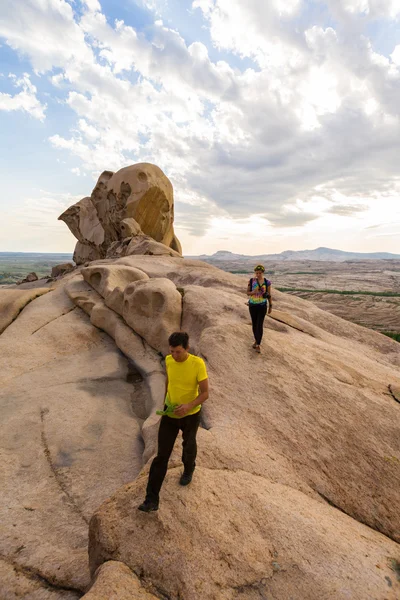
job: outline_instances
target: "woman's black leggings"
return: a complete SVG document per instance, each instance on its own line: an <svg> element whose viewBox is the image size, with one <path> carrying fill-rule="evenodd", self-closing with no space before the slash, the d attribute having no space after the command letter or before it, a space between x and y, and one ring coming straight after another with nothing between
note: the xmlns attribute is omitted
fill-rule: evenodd
<svg viewBox="0 0 400 600"><path fill-rule="evenodd" d="M263 335L263 325L267 310L267 304L253 305L249 303L249 308L252 321L252 325L254 337L257 344L260 346Z"/></svg>

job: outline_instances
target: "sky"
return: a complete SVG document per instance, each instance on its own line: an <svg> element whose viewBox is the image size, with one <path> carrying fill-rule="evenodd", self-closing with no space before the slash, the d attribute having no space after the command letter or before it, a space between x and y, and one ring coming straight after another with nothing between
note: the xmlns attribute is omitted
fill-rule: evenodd
<svg viewBox="0 0 400 600"><path fill-rule="evenodd" d="M137 162L151 162L160 166L174 185L175 229L187 256L224 250L246 254L272 253L325 246L350 251L400 253L400 0L161 0L2 0L0 4L0 251L72 252L76 240L58 217L68 206L89 195L102 171L118 169Z"/></svg>

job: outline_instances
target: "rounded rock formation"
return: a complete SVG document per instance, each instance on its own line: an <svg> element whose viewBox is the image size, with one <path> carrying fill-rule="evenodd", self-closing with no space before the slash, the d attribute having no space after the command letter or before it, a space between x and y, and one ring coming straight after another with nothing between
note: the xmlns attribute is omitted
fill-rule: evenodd
<svg viewBox="0 0 400 600"><path fill-rule="evenodd" d="M181 245L175 235L173 227L174 213L174 201L172 184L160 168L148 163L139 163L119 170L118 172L104 171L100 176L90 198L86 197L66 210L59 218L65 222L78 241L75 249L74 260L77 264L82 264L89 260L114 256L115 252L119 256L130 255L130 247L137 251L137 244L130 246L129 241L137 237L141 239L148 238L165 246L169 250L181 255Z"/></svg>
<svg viewBox="0 0 400 600"><path fill-rule="evenodd" d="M171 333L180 329L182 314L182 298L175 285L168 278L152 278L147 280L136 281L125 288L124 294L123 317L126 323L144 339L152 347L166 355L169 351L168 338Z"/></svg>

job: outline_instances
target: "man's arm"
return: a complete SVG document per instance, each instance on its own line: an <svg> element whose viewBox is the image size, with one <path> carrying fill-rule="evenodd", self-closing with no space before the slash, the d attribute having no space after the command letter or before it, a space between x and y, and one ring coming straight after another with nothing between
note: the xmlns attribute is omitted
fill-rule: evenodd
<svg viewBox="0 0 400 600"><path fill-rule="evenodd" d="M178 406L174 411L177 416L181 417L185 416L198 405L202 405L209 397L209 389L208 378L198 383L200 391L199 395L195 398L192 402Z"/></svg>

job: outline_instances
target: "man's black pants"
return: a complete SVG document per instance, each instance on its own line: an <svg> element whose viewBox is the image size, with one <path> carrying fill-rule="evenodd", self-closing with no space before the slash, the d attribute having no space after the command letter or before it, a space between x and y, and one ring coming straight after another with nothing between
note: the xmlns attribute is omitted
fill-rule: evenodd
<svg viewBox="0 0 400 600"><path fill-rule="evenodd" d="M159 498L159 493L167 471L168 462L174 446L179 430L182 430L183 438L183 446L182 459L185 473L192 473L195 468L197 451L196 435L200 422L200 416L201 410L198 413L180 418L173 418L164 415L161 419L158 435L158 453L151 464L148 483L146 493L146 500L154 502L158 502Z"/></svg>
<svg viewBox="0 0 400 600"><path fill-rule="evenodd" d="M254 337L257 344L260 346L263 335L263 325L267 310L267 304L253 305L249 303L249 309L252 321L252 325Z"/></svg>

